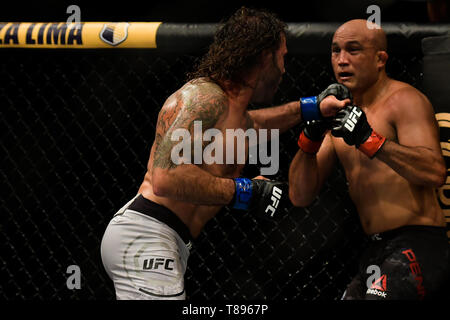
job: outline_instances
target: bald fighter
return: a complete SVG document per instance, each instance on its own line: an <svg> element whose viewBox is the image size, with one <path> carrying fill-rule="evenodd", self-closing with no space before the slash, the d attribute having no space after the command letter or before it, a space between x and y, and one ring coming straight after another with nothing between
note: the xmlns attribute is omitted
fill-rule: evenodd
<svg viewBox="0 0 450 320"><path fill-rule="evenodd" d="M146 174L135 198L118 211L107 227L101 245L102 260L106 270L114 283L117 299L185 299L184 280L190 246L190 239L197 237L205 225L225 205L266 217L278 216L289 203L286 183L262 179L251 179L240 177L244 164L239 164L235 148L228 148L229 144L236 145L226 134L227 130L268 129L278 129L282 132L297 124L303 119L318 119L323 116L333 116L348 103L348 90L340 84L332 85L316 97L310 97L277 107L248 111L248 103L270 103L285 72L284 59L287 52L285 24L269 12L241 8L219 29L209 50L191 76L191 80L170 96L163 105L158 117L155 138L151 151ZM224 142L223 160L211 163L190 161L181 163L173 159L173 151L179 142L173 135L181 133L195 138L195 125L201 123L201 136L214 129L217 134L212 138L216 142ZM227 155L230 151L235 161L229 164ZM187 159L192 158L186 152L183 157ZM245 140L246 155L249 141ZM201 154L208 146L203 146Z"/></svg>
<svg viewBox="0 0 450 320"><path fill-rule="evenodd" d="M331 48L331 62L337 81L350 89L353 97L352 104L339 111L335 117L318 121L309 121L299 139L299 149L290 166L289 175L290 198L295 206L307 206L313 201L337 160L342 164L348 183L349 193L358 211L362 228L373 239L361 259L358 273L348 286L342 299L414 299L433 298L449 273L449 249L445 229L445 218L436 198L434 189L444 184L446 177L446 169L439 142L438 129L432 106L426 96L412 86L388 77L385 68L388 57L386 35L381 28L364 20L351 20L338 28L333 37ZM379 274L374 280L374 270L378 270Z"/></svg>

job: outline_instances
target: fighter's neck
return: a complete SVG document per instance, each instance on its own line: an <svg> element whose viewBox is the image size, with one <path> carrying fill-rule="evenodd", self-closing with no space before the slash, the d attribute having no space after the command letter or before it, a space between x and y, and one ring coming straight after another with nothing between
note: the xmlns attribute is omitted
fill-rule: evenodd
<svg viewBox="0 0 450 320"><path fill-rule="evenodd" d="M230 82L225 82L221 84L224 91L228 98L231 107L237 112L242 111L243 113L247 110L247 106L248 106L251 100L254 90L251 86L246 86L241 84L237 85Z"/></svg>
<svg viewBox="0 0 450 320"><path fill-rule="evenodd" d="M379 98L384 96L385 91L389 84L389 78L384 72L379 78L373 85L366 89L359 92L352 92L353 96L353 100L354 104L363 107L369 107L375 103Z"/></svg>

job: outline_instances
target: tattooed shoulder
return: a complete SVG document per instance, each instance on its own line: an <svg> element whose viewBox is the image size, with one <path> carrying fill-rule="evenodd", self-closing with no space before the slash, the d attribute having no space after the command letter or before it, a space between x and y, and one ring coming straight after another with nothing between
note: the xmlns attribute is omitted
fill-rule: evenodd
<svg viewBox="0 0 450 320"><path fill-rule="evenodd" d="M178 107L182 104L179 101L179 92L177 91L168 98L165 102L158 115L156 127L156 135L155 142L158 146L161 140L161 139L171 124L172 124L176 117L180 108Z"/></svg>
<svg viewBox="0 0 450 320"><path fill-rule="evenodd" d="M191 136L193 136L194 121L202 121L202 130L206 130L215 126L219 119L225 115L228 110L228 99L226 95L220 87L213 83L205 81L199 81L194 83L189 83L179 90L176 99L176 106L160 112L158 119L157 134L158 139L153 163L153 167L170 168L177 167L172 161L170 157L172 149L179 141L172 141L171 137L175 129L184 128L191 132ZM169 112L170 109L176 109Z"/></svg>
<svg viewBox="0 0 450 320"><path fill-rule="evenodd" d="M182 98L184 107L183 114L191 124L195 121L201 120L203 128L207 129L213 127L219 119L228 109L228 100L226 95L218 85L210 82L205 82L190 86L188 86L182 93Z"/></svg>

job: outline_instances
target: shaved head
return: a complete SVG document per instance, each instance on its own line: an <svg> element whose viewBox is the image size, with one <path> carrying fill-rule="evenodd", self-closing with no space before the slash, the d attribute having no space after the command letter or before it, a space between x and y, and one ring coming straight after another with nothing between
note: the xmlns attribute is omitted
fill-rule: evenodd
<svg viewBox="0 0 450 320"><path fill-rule="evenodd" d="M346 36L344 37L352 36L359 39L368 44L372 46L378 51L387 51L387 40L386 35L382 28L378 25L372 22L362 19L355 19L347 22L340 26L336 31L333 38L337 37Z"/></svg>
<svg viewBox="0 0 450 320"><path fill-rule="evenodd" d="M370 87L385 75L385 66L388 58L387 49L387 40L385 32L376 24L362 19L357 19L346 22L337 29L333 37L331 49L332 53L331 60L336 79L354 92L359 91L361 92Z"/></svg>

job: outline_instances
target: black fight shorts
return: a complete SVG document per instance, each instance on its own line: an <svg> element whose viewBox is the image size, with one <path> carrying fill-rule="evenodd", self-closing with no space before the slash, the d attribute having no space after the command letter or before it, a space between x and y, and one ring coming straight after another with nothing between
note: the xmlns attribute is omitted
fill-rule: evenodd
<svg viewBox="0 0 450 320"><path fill-rule="evenodd" d="M344 300L403 300L444 299L442 294L449 290L450 257L450 247L444 227L424 226L405 226L393 230L371 236L371 240L369 246L361 257L357 275L348 286L342 298Z"/></svg>

